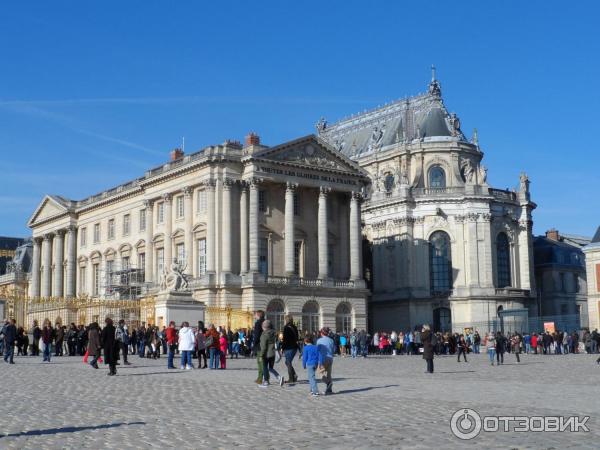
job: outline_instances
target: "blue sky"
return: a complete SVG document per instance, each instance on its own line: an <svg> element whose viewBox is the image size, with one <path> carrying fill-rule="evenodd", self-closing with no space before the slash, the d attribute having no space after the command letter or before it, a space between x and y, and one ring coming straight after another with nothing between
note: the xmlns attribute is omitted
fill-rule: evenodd
<svg viewBox="0 0 600 450"><path fill-rule="evenodd" d="M530 175L533 200L539 205L534 214L534 231L538 234L553 226L564 232L591 236L600 223L598 187L600 158L597 143L600 66L600 38L597 30L598 2L529 1L525 2L349 1L209 2L109 1L97 2L4 2L0 7L0 179L0 235L28 236L27 220L46 192L79 199L143 174L146 169L164 162L185 135L186 152L229 139L241 139L250 130L256 131L268 146L311 133L320 115L331 121L426 89L432 62L436 65L446 105L460 116L463 129L469 135L477 127L491 184L497 188L516 187L521 169Z"/></svg>

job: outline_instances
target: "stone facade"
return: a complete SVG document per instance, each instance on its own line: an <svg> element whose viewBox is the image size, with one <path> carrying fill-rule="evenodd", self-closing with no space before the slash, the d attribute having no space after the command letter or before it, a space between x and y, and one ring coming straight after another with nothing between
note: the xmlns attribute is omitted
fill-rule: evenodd
<svg viewBox="0 0 600 450"><path fill-rule="evenodd" d="M137 299L157 293L168 263L176 261L184 267L194 299L207 305L248 310L263 309L280 325L284 313L290 313L310 331L321 326L343 329L366 327L366 291L361 268L360 194L369 180L358 165L336 151L318 137L310 136L269 148L261 145L256 135L249 135L245 147L234 141L206 148L189 156L175 151L169 163L148 171L143 177L80 201L47 195L28 222L33 232L32 272L29 294L34 297L67 297L82 296ZM157 316L156 323L160 326L166 318Z"/></svg>
<svg viewBox="0 0 600 450"><path fill-rule="evenodd" d="M588 322L590 330L600 329L600 227L599 227L591 243L582 249L586 257L587 279L587 294Z"/></svg>

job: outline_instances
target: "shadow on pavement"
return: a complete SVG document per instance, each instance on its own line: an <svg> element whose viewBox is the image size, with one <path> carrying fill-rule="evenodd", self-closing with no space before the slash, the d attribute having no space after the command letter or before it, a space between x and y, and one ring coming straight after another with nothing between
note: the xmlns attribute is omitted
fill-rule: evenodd
<svg viewBox="0 0 600 450"><path fill-rule="evenodd" d="M376 386L353 389L342 390L335 393L338 394L346 394L362 392L368 391L376 389L380 389L393 387L397 387L400 385L395 384L394 385Z"/></svg>
<svg viewBox="0 0 600 450"><path fill-rule="evenodd" d="M49 435L61 433L73 433L81 431L104 429L115 428L115 427L135 425L145 425L147 422L130 422L128 423L116 423L91 426L69 427L54 428L39 430L32 430L24 432L9 434L0 435L0 438L13 437L32 436Z"/></svg>

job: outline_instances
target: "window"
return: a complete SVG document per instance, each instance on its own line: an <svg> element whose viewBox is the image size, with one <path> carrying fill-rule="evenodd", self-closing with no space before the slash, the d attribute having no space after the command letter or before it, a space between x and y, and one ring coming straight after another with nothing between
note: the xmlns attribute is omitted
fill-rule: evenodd
<svg viewBox="0 0 600 450"><path fill-rule="evenodd" d="M302 311L302 331L314 334L318 333L320 329L320 319L319 306L317 302L313 301L309 301L303 306Z"/></svg>
<svg viewBox="0 0 600 450"><path fill-rule="evenodd" d="M285 317L285 307L282 301L278 299L274 299L268 304L266 312L266 319L270 321L275 331L282 331L285 324L284 315Z"/></svg>
<svg viewBox="0 0 600 450"><path fill-rule="evenodd" d="M199 239L197 242L197 269L198 275L202 275L206 273L206 239Z"/></svg>
<svg viewBox="0 0 600 450"><path fill-rule="evenodd" d="M328 271L329 277L333 278L334 276L334 245L329 243L328 248Z"/></svg>
<svg viewBox="0 0 600 450"><path fill-rule="evenodd" d="M79 294L82 294L87 291L86 277L86 273L87 267L80 267L79 270L79 291L78 289Z"/></svg>
<svg viewBox="0 0 600 450"><path fill-rule="evenodd" d="M508 238L505 233L499 233L497 237L496 248L497 274L498 288L502 288L511 286L510 252L510 248Z"/></svg>
<svg viewBox="0 0 600 450"><path fill-rule="evenodd" d="M145 231L146 229L146 209L141 209L139 212L139 231Z"/></svg>
<svg viewBox="0 0 600 450"><path fill-rule="evenodd" d="M443 169L439 166L433 166L429 171L429 188L445 188L446 186L445 173Z"/></svg>
<svg viewBox="0 0 600 450"><path fill-rule="evenodd" d="M559 273L560 281L560 290L561 292L565 292L567 291L566 286L566 280L565 273L561 273L563 272Z"/></svg>
<svg viewBox="0 0 600 450"><path fill-rule="evenodd" d="M92 294L93 296L97 296L99 295L100 277L99 264L94 264L93 267L93 289Z"/></svg>
<svg viewBox="0 0 600 450"><path fill-rule="evenodd" d="M205 190L202 190L198 191L198 196L197 205L198 213L201 214L205 213L207 209L207 191Z"/></svg>
<svg viewBox="0 0 600 450"><path fill-rule="evenodd" d="M347 303L340 303L336 309L336 332L348 334L348 333L352 332L352 311L351 306Z"/></svg>
<svg viewBox="0 0 600 450"><path fill-rule="evenodd" d="M390 173L389 173L385 175L384 184L384 185L386 192L391 192L393 188L394 184L394 175L393 175Z"/></svg>
<svg viewBox="0 0 600 450"><path fill-rule="evenodd" d="M111 276L113 271L114 271L114 262L113 260L109 260L107 261L106 262L106 266L107 276Z"/></svg>
<svg viewBox="0 0 600 450"><path fill-rule="evenodd" d="M301 263L302 245L302 241L296 241L294 244L294 274L298 276L302 275L301 274Z"/></svg>
<svg viewBox="0 0 600 450"><path fill-rule="evenodd" d="M435 231L430 238L430 270L431 290L434 295L441 295L448 294L452 287L452 267L451 258L450 239L447 233L440 231Z"/></svg>
<svg viewBox="0 0 600 450"><path fill-rule="evenodd" d="M80 229L80 245L81 247L85 247L86 246L87 236L87 229L88 228L84 227Z"/></svg>
<svg viewBox="0 0 600 450"><path fill-rule="evenodd" d="M260 273L264 275L268 275L268 238L260 238L259 259L259 269Z"/></svg>
<svg viewBox="0 0 600 450"><path fill-rule="evenodd" d="M114 239L115 235L115 220L113 219L109 219L108 223L107 234L107 239Z"/></svg>
<svg viewBox="0 0 600 450"><path fill-rule="evenodd" d="M157 223L161 224L164 223L164 203L159 203L157 207Z"/></svg>
<svg viewBox="0 0 600 450"><path fill-rule="evenodd" d="M185 213L184 198L183 196L178 196L176 199L176 217L179 218L183 218Z"/></svg>
<svg viewBox="0 0 600 450"><path fill-rule="evenodd" d="M164 270L164 248L160 248L156 250L157 260L157 277L154 279L158 280L162 277Z"/></svg>
<svg viewBox="0 0 600 450"><path fill-rule="evenodd" d="M574 289L575 293L579 293L580 291L580 283L579 274L575 273L573 274L574 284Z"/></svg>
<svg viewBox="0 0 600 450"><path fill-rule="evenodd" d="M177 261L180 265L181 264L185 263L186 258L185 253L185 247L183 243L181 243L176 245L176 255Z"/></svg>
<svg viewBox="0 0 600 450"><path fill-rule="evenodd" d="M258 200L259 204L259 211L262 212L266 212L266 191L262 190L259 190L258 194L259 194Z"/></svg>
<svg viewBox="0 0 600 450"><path fill-rule="evenodd" d="M125 236L129 235L130 231L130 216L131 215L127 214L123 216L123 235Z"/></svg>
<svg viewBox="0 0 600 450"><path fill-rule="evenodd" d="M140 270L144 270L145 266L145 253L140 253L139 252L137 261L138 269Z"/></svg>
<svg viewBox="0 0 600 450"><path fill-rule="evenodd" d="M295 217L300 215L300 201L299 196L297 192L296 191L293 195L293 207Z"/></svg>
<svg viewBox="0 0 600 450"><path fill-rule="evenodd" d="M95 224L94 227L94 243L99 243L100 241L100 224Z"/></svg>
<svg viewBox="0 0 600 450"><path fill-rule="evenodd" d="M126 270L129 269L130 263L130 258L128 257L122 257L121 262L122 270Z"/></svg>

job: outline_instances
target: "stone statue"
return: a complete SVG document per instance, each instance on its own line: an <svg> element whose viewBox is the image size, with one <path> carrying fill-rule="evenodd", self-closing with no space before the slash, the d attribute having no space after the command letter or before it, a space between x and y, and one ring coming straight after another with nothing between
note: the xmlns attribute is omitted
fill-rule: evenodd
<svg viewBox="0 0 600 450"><path fill-rule="evenodd" d="M520 175L520 192L527 193L529 190L529 179L526 173L522 172Z"/></svg>
<svg viewBox="0 0 600 450"><path fill-rule="evenodd" d="M472 183L474 182L474 178L475 172L473 165L470 159L463 159L462 163L461 164L461 170L462 168L464 178L466 183Z"/></svg>
<svg viewBox="0 0 600 450"><path fill-rule="evenodd" d="M487 178L487 173L488 169L482 164L479 165L479 170L480 184L486 184Z"/></svg>
<svg viewBox="0 0 600 450"><path fill-rule="evenodd" d="M161 278L160 286L161 290L175 291L186 290L188 287L188 281L187 276L184 272L186 268L185 266L177 262L173 262L170 266L166 268Z"/></svg>
<svg viewBox="0 0 600 450"><path fill-rule="evenodd" d="M369 147L370 150L378 149L381 145L382 141L385 131L384 127L380 128L379 129L376 125L372 132L371 137L371 141Z"/></svg>
<svg viewBox="0 0 600 450"><path fill-rule="evenodd" d="M323 132L327 127L327 122L325 118L323 117L321 117L315 126L317 131L319 134Z"/></svg>

